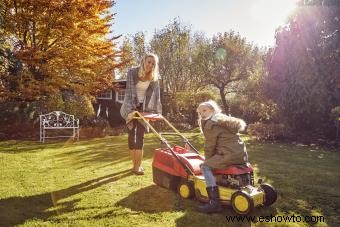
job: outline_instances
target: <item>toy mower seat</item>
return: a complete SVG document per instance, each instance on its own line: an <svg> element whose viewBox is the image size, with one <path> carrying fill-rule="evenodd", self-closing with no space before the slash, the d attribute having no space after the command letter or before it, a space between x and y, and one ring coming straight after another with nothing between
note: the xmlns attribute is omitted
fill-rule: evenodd
<svg viewBox="0 0 340 227"><path fill-rule="evenodd" d="M245 174L253 172L253 168L250 163L246 162L248 163L243 164L233 165L230 166L225 169L217 169L212 172L216 175L238 175Z"/></svg>

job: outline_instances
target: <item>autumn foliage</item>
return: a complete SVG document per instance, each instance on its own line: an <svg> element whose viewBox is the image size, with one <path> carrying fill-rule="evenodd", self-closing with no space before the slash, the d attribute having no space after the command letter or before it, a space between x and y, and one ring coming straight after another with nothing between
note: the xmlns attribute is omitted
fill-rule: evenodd
<svg viewBox="0 0 340 227"><path fill-rule="evenodd" d="M11 54L7 54L8 66L1 75L1 88L0 92L2 100L6 99L21 100L38 100L50 94L64 90L71 91L78 94L92 96L110 85L113 79L113 70L119 63L115 61L116 53L114 40L118 37L112 37L109 30L114 16L108 11L115 3L111 0L70 0L66 1L52 0L35 0L31 1L21 0L3 0L3 22L1 26L1 35L6 38Z"/></svg>

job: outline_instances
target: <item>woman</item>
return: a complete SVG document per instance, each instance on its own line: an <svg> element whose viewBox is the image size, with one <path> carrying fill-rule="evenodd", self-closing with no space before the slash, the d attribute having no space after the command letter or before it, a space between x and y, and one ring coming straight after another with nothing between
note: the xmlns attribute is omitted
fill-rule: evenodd
<svg viewBox="0 0 340 227"><path fill-rule="evenodd" d="M243 142L239 136L238 132L244 130L246 125L244 120L222 114L220 108L215 101L210 100L200 104L197 109L199 120L199 124L205 138L204 152L205 160L201 167L202 172L205 178L209 200L209 203L198 207L198 211L206 213L210 213L221 212L222 210L221 204L219 198L219 193L215 178L212 171L214 169L224 169L233 164L242 164L247 162L248 158L246 148Z"/></svg>
<svg viewBox="0 0 340 227"><path fill-rule="evenodd" d="M158 78L159 77L158 68L158 58L156 54L149 53L144 56L141 61L140 66L129 70L127 74L127 82L124 101L120 111L122 117L126 120L128 129L128 143L133 165L132 171L138 175L144 175L144 170L141 166L143 155L144 135L147 127L137 120L131 120L133 111L162 113L162 107L160 99L160 90Z"/></svg>

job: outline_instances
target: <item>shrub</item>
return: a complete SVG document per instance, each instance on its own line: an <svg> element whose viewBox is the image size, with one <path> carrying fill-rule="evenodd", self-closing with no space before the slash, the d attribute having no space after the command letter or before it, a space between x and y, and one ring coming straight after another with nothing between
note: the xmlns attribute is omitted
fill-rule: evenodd
<svg viewBox="0 0 340 227"><path fill-rule="evenodd" d="M40 102L16 102L11 102L0 103L0 140L22 138L20 137L30 138L35 137L38 131L39 134L39 124Z"/></svg>
<svg viewBox="0 0 340 227"><path fill-rule="evenodd" d="M75 96L66 101L65 102L65 112L75 115L78 118L83 119L94 116L95 113L94 110L93 106L90 99L89 98L85 96L75 95Z"/></svg>
<svg viewBox="0 0 340 227"><path fill-rule="evenodd" d="M261 122L276 121L278 117L278 110L277 105L267 100L266 101L252 100L246 97L243 97L237 96L237 98L231 99L229 103L230 110L231 110L231 115L239 117L245 120L246 122L251 123L260 121Z"/></svg>
<svg viewBox="0 0 340 227"><path fill-rule="evenodd" d="M213 92L209 91L200 91L196 92L190 91L184 91L182 92L177 92L175 97L171 98L170 102L172 107L176 110L169 119L171 122L175 122L177 126L183 129L190 129L197 125L197 115L196 110L198 105L202 102L206 101L210 99L216 100L216 96Z"/></svg>
<svg viewBox="0 0 340 227"><path fill-rule="evenodd" d="M256 137L257 139L262 140L274 140L287 138L291 138L291 132L286 128L284 124L277 124L271 123L267 124L258 122L253 124L248 125L247 132L251 135Z"/></svg>
<svg viewBox="0 0 340 227"><path fill-rule="evenodd" d="M73 114L77 118L81 118L81 127L85 119L94 116L94 110L90 99L84 96L70 94L66 98L67 102L61 93L56 93L46 98L39 101L29 102L20 101L6 102L0 104L0 139L30 138L39 136L39 114L45 114L52 111L58 110L63 111L69 114Z"/></svg>
<svg viewBox="0 0 340 227"><path fill-rule="evenodd" d="M48 112L50 112L58 110L62 111L66 113L74 115L75 117L83 120L92 116L94 116L94 111L93 106L90 99L88 97L75 94L68 95L67 94L65 98L60 94L56 94L49 96L47 99L47 108Z"/></svg>
<svg viewBox="0 0 340 227"><path fill-rule="evenodd" d="M333 108L330 113L332 119L337 120L338 120L338 119L340 116L340 106L336 106L338 107Z"/></svg>
<svg viewBox="0 0 340 227"><path fill-rule="evenodd" d="M46 102L47 112L58 111L56 110L64 111L65 113L64 101L61 94L59 93L55 94L54 94L48 97Z"/></svg>

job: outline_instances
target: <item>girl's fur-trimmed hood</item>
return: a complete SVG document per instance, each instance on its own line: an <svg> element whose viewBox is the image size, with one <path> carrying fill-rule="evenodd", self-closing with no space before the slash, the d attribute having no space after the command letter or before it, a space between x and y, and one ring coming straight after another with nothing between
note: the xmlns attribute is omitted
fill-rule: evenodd
<svg viewBox="0 0 340 227"><path fill-rule="evenodd" d="M215 124L223 127L233 133L237 133L241 131L244 131L246 127L246 125L245 121L239 118L234 117L225 115L226 114L219 113L217 114L215 114L210 120L214 122L215 122Z"/></svg>

